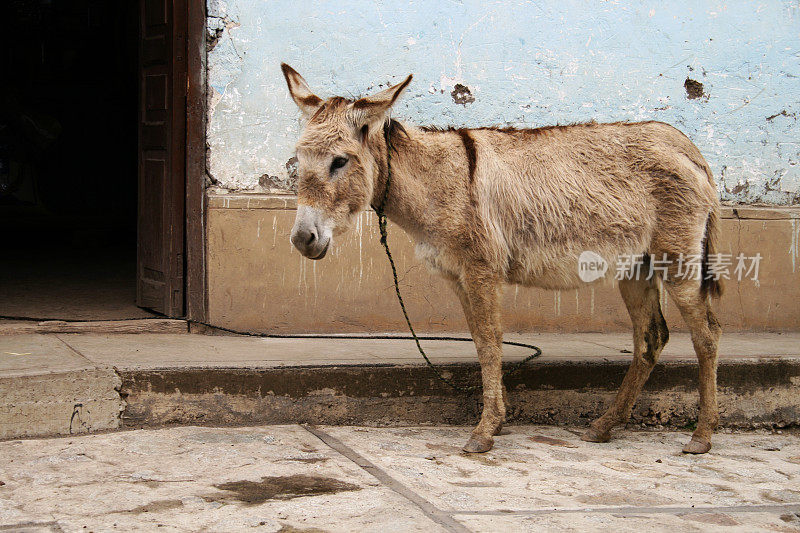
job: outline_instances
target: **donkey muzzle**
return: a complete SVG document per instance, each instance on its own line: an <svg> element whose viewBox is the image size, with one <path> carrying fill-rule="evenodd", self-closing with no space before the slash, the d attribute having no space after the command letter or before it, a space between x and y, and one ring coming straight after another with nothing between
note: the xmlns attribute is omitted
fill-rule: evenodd
<svg viewBox="0 0 800 533"><path fill-rule="evenodd" d="M291 235L291 242L303 256L316 260L322 259L326 255L331 242L332 231L323 223L323 219L318 210L310 206L300 205L298 208L295 221Z"/></svg>

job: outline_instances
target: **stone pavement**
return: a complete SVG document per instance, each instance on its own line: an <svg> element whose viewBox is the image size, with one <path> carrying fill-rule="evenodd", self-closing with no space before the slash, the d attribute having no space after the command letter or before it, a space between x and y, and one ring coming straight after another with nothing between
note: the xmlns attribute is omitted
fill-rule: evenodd
<svg viewBox="0 0 800 533"><path fill-rule="evenodd" d="M705 456L682 455L679 450L689 433L623 431L609 444L591 444L578 440L578 430L536 426L512 426L496 439L496 449L481 455L465 455L460 450L470 428L458 427L362 428L287 425L237 428L183 427L0 442L0 531L254 531L287 532L356 531L398 532L535 531L761 531L800 532L800 437L795 433L740 432L717 434L713 451Z"/></svg>

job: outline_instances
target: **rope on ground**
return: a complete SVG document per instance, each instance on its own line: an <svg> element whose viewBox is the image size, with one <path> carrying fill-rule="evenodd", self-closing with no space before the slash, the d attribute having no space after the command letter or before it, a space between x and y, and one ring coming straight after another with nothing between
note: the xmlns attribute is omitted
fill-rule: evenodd
<svg viewBox="0 0 800 533"><path fill-rule="evenodd" d="M427 364L440 380L455 390L467 393L471 393L477 390L479 385L464 387L443 376L439 369L429 358L422 348L419 341L437 341L474 342L471 337L444 336L438 335L417 335L412 327L401 298L400 300L401 306L412 335L373 334L369 335L337 334L290 334L262 333L238 330L191 319L189 322L232 334L252 337L282 339L319 339L342 340L414 340L419 351ZM540 356L542 352L537 346L527 343L511 341L502 341L504 345L524 348L534 350L533 354L516 363L503 374L504 378L518 371L530 361Z"/></svg>
<svg viewBox="0 0 800 533"><path fill-rule="evenodd" d="M438 379L454 389L466 393L471 393L477 390L478 386L463 387L443 376L441 372L431 361L421 346L419 341L473 342L472 337L465 337L438 335L417 335L412 326L399 291L396 269L392 257L389 256L395 282L395 287L404 317L412 335L374 334L361 335L345 334L286 334L254 332L234 329L197 320L186 320L191 324L197 324L228 333L241 336L282 339L316 339L339 340L414 340L419 352ZM502 341L506 345L534 350L535 353L516 363L504 374L504 378L518 371L528 362L541 355L541 351L538 347L526 343L511 341ZM12 320L38 322L60 322L71 323L91 322L95 320L87 319L53 318L0 315L0 320ZM170 319L165 316L151 316L114 319L106 320L116 322L161 319Z"/></svg>

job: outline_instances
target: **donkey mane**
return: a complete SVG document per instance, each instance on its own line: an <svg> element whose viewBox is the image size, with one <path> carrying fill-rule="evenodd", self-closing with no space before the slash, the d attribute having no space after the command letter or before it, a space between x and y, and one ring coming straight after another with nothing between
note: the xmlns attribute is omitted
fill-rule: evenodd
<svg viewBox="0 0 800 533"><path fill-rule="evenodd" d="M324 101L320 100L318 110L309 118L309 122L314 121L323 122L330 116L336 113L340 113L351 104L353 104L353 100L338 96L334 96Z"/></svg>
<svg viewBox="0 0 800 533"><path fill-rule="evenodd" d="M594 127L602 125L607 126L611 125L616 126L633 126L645 124L654 124L660 122L653 120L635 122L626 120L600 123L592 119L584 122L575 122L534 127L500 126L500 125L469 127L439 126L431 125L419 126L419 129L426 132L459 132L464 130L475 131L494 131L503 133L516 134L531 135L535 136L544 134L548 132L578 127Z"/></svg>

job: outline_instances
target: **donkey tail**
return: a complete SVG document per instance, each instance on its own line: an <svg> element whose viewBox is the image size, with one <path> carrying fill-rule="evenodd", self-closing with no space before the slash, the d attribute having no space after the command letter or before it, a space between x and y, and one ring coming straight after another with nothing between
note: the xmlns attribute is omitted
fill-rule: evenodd
<svg viewBox="0 0 800 533"><path fill-rule="evenodd" d="M722 280L717 277L714 273L709 271L709 255L717 253L717 245L720 215L720 211L718 206L714 206L709 214L707 219L705 235L703 243L702 276L700 291L701 295L704 299L710 296L714 298L719 298L723 292Z"/></svg>
<svg viewBox="0 0 800 533"><path fill-rule="evenodd" d="M715 184L710 166L697 148L687 137L688 144L686 154L692 162L700 168L708 179L708 188L706 192L712 205L706 221L705 235L703 240L702 275L700 294L705 299L709 297L718 298L723 294L722 280L712 270L709 265L709 256L718 252L718 236L720 221L720 207Z"/></svg>

